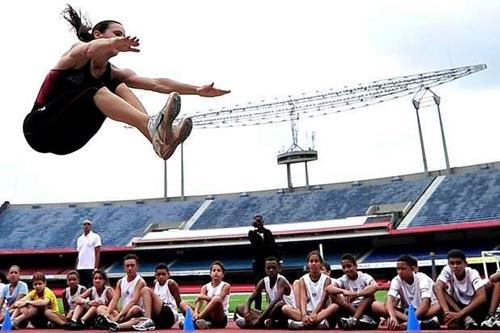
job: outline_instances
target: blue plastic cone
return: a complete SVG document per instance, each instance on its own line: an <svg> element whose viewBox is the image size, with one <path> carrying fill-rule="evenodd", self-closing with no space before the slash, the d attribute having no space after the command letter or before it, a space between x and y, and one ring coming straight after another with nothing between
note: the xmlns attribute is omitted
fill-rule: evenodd
<svg viewBox="0 0 500 333"><path fill-rule="evenodd" d="M413 306L411 305L409 305L408 309L408 313L407 330L405 331L410 332L420 331L420 324L417 318L415 310Z"/></svg>
<svg viewBox="0 0 500 333"><path fill-rule="evenodd" d="M196 330L193 322L192 313L192 309L189 307L188 307L185 314L185 319L184 324L183 331L187 332Z"/></svg>
<svg viewBox="0 0 500 333"><path fill-rule="evenodd" d="M1 331L4 332L10 331L12 330L11 317L10 312L6 308L2 327Z"/></svg>

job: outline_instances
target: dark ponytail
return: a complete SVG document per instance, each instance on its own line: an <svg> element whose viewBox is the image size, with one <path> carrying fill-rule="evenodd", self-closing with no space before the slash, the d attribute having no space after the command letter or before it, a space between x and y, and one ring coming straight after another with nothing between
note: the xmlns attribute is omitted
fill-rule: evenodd
<svg viewBox="0 0 500 333"><path fill-rule="evenodd" d="M96 31L104 32L111 24L116 23L121 25L119 21L109 20L102 21L98 23L92 28L92 24L90 22L86 17L82 16L81 11L76 11L71 5L67 4L67 7L64 9L62 14L64 19L69 22L75 31L78 39L84 42L88 42L95 39L93 34L95 30Z"/></svg>
<svg viewBox="0 0 500 333"><path fill-rule="evenodd" d="M64 9L62 14L64 19L70 23L74 30L79 40L86 42L93 40L94 38L90 31L93 28L87 18L81 16L81 11L75 11L71 5L67 4L67 7Z"/></svg>

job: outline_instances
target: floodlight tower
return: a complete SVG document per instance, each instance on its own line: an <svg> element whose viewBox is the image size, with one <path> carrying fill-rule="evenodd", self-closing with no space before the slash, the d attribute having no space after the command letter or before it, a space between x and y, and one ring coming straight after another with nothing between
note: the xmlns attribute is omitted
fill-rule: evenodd
<svg viewBox="0 0 500 333"><path fill-rule="evenodd" d="M423 162L424 166L424 170L428 175L428 169L423 138L422 133L419 114L419 110L422 108L429 107L436 104L437 109L441 133L444 155L446 166L447 173L451 172L448 153L445 137L441 114L440 107L441 98L428 87L424 87L417 92L412 100L413 105L416 111L417 121L422 154Z"/></svg>
<svg viewBox="0 0 500 333"><path fill-rule="evenodd" d="M288 188L292 189L290 169L290 164L304 162L306 170L306 184L308 185L307 162L317 160L318 156L314 149L304 150L297 145L299 113L303 119L348 111L381 103L414 94L413 105L417 111L417 118L425 172L428 172L418 110L425 105L423 95L428 94L426 98L433 101L437 106L447 169L450 170L449 161L440 110L440 97L429 89L441 85L483 70L488 67L484 64L479 64L391 78L361 83L344 87L340 89L331 89L282 98L275 97L270 100L262 100L256 103L250 102L244 105L238 105L205 111L198 111L184 116L192 118L194 126L198 129L209 128L219 128L243 126L257 126L275 123L291 121L293 142L291 147L284 153L277 155L278 163L287 165ZM184 179L182 170L181 188L182 196L184 196ZM165 172L165 186L166 188L166 170ZM167 195L165 188L165 200ZM177 118L176 123L181 120Z"/></svg>
<svg viewBox="0 0 500 333"><path fill-rule="evenodd" d="M305 169L306 186L309 190L308 162L314 161L318 159L318 155L317 151L311 148L307 150L302 149L298 144L298 129L299 113L295 112L295 107L292 101L290 101L291 108L290 111L290 120L291 124L292 138L293 142L289 149L285 152L281 153L277 155L277 163L281 165L285 164L287 172L287 183L289 191L293 191L291 176L291 170L290 165L296 163L304 163Z"/></svg>

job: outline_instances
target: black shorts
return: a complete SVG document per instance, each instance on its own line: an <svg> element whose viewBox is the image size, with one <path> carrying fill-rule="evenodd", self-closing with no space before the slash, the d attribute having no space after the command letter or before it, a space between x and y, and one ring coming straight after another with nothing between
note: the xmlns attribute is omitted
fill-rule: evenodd
<svg viewBox="0 0 500 333"><path fill-rule="evenodd" d="M33 316L19 323L18 327L21 328L25 328L29 325L27 324L30 323L36 328L40 329L44 329L48 327L48 320L43 313L44 312L38 312Z"/></svg>
<svg viewBox="0 0 500 333"><path fill-rule="evenodd" d="M491 302L491 298L487 296L487 302L482 303L482 304L471 313L469 314L479 325L485 319L488 314L489 309L489 305ZM455 301L460 308L462 309L466 307L467 306L457 301ZM460 325L463 326L463 317L461 321L460 320Z"/></svg>
<svg viewBox="0 0 500 333"><path fill-rule="evenodd" d="M224 315L224 318L222 320L218 321L216 321L212 319L211 324L211 328L219 329L221 328L225 328L227 326L228 318L227 320L227 315Z"/></svg>
<svg viewBox="0 0 500 333"><path fill-rule="evenodd" d="M94 96L101 86L91 86L89 87L76 89L58 97L47 105L42 107L34 107L32 111L25 117L23 125L23 131L28 144L35 150L42 153L52 153L60 155L65 155L74 152L81 148L95 135L102 125L106 117L97 107L94 102ZM121 82L117 80L113 80L112 85L108 88L114 92Z"/></svg>
<svg viewBox="0 0 500 333"><path fill-rule="evenodd" d="M156 330L157 329L168 329L172 327L175 323L175 315L170 307L169 307L164 304L163 304L160 312L157 316L153 315L152 319L155 323Z"/></svg>
<svg viewBox="0 0 500 333"><path fill-rule="evenodd" d="M275 308L270 318L273 322L272 327L273 328L285 329L288 328L288 318L283 314L282 309L285 304L284 302L281 306L275 307Z"/></svg>

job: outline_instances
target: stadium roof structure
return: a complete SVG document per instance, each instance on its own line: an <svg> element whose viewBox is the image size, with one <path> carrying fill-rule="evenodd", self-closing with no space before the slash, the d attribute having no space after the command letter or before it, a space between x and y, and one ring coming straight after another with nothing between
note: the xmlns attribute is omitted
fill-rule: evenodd
<svg viewBox="0 0 500 333"><path fill-rule="evenodd" d="M415 94L424 89L437 86L483 70L487 68L486 64L475 65L455 68L397 77L356 84L336 90L332 88L325 91L316 91L312 93L303 93L297 96L289 96L285 98L275 98L258 102L250 102L246 104L205 111L200 111L190 114L186 114L186 117L191 117L195 126L199 128L217 128L261 125L288 121L296 119L300 115L305 118L320 116L361 108L410 95Z"/></svg>

